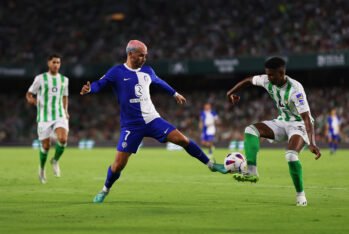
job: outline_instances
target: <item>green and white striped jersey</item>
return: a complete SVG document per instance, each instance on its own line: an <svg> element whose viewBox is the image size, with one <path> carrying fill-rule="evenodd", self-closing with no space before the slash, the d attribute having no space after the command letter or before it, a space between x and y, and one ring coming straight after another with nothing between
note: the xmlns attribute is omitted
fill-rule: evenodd
<svg viewBox="0 0 349 234"><path fill-rule="evenodd" d="M253 77L252 82L254 85L264 87L268 92L270 96L273 100L278 110L279 115L277 119L285 121L303 121L300 114L309 111L310 114L310 109L307 100L305 92L303 86L297 81L287 76L286 77L287 81L285 85L281 87L279 87L270 83L267 75L258 75Z"/></svg>
<svg viewBox="0 0 349 234"><path fill-rule="evenodd" d="M37 122L44 122L53 121L62 118L67 118L63 107L63 96L68 96L68 85L69 81L68 78L59 73L54 76L47 72L35 77L33 84L30 87L28 91L29 92L37 95Z"/></svg>

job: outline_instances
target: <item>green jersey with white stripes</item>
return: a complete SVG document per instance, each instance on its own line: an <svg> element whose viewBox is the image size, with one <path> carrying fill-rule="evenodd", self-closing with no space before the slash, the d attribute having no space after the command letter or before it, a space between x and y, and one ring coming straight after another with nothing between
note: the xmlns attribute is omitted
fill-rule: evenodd
<svg viewBox="0 0 349 234"><path fill-rule="evenodd" d="M37 122L43 122L54 121L61 118L66 118L66 114L63 105L63 96L68 96L68 78L59 73L52 75L48 72L46 72L35 77L33 84L29 88L28 92L35 94L37 97Z"/></svg>
<svg viewBox="0 0 349 234"><path fill-rule="evenodd" d="M279 115L277 119L285 121L303 121L300 114L305 112L310 111L305 92L303 86L297 81L287 76L286 77L287 81L283 87L279 87L270 83L267 75L258 75L253 77L252 82L254 85L264 87L268 92L270 96L273 100L278 110Z"/></svg>

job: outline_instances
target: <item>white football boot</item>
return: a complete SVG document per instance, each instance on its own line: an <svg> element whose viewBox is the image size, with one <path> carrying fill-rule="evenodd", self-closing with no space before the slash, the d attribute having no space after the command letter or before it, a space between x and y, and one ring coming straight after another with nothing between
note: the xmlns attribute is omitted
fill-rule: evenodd
<svg viewBox="0 0 349 234"><path fill-rule="evenodd" d="M58 161L57 161L52 158L50 161L51 164L53 169L54 175L57 177L61 177L61 173L60 168Z"/></svg>
<svg viewBox="0 0 349 234"><path fill-rule="evenodd" d="M47 183L45 169L41 169L40 165L39 167L39 171L38 176L39 180L42 184L46 184Z"/></svg>
<svg viewBox="0 0 349 234"><path fill-rule="evenodd" d="M296 198L296 206L307 206L307 200L305 196L306 195L297 195Z"/></svg>

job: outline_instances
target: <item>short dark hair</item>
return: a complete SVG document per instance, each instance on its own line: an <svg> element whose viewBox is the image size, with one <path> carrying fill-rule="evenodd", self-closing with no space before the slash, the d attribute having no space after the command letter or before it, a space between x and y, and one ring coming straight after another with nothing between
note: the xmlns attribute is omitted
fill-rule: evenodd
<svg viewBox="0 0 349 234"><path fill-rule="evenodd" d="M286 62L283 58L279 57L272 57L268 59L267 59L264 64L265 68L272 69L277 69L281 67L285 67L286 63Z"/></svg>
<svg viewBox="0 0 349 234"><path fill-rule="evenodd" d="M49 55L47 59L49 61L53 59L54 58L60 58L61 60L61 56L60 55L56 53L53 53Z"/></svg>

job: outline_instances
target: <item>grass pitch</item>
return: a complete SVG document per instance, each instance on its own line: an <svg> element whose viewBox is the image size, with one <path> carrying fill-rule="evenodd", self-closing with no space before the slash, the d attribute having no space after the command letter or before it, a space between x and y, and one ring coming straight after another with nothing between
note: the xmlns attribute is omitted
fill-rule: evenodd
<svg viewBox="0 0 349 234"><path fill-rule="evenodd" d="M115 149L80 150L68 147L61 161L62 178L55 178L48 163L47 172L48 184L40 185L37 177L38 163L38 151L28 148L0 148L0 233L125 233L293 233L349 233L349 184L348 179L349 163L349 152L343 150L332 156L324 149L322 159L315 161L309 152L303 152L300 156L304 171L304 181L308 202L308 207L295 207L295 193L284 157L284 151L262 149L258 160L260 176L258 184L240 183L233 181L232 176L213 173L183 151L169 152L163 149L142 149L130 159L129 164L103 204L92 204L93 196L102 188L108 166L114 157ZM214 153L221 163L228 150L218 149ZM52 148L50 156L54 153Z"/></svg>

